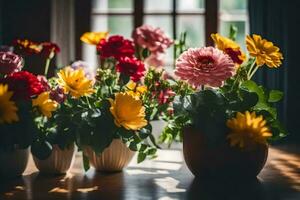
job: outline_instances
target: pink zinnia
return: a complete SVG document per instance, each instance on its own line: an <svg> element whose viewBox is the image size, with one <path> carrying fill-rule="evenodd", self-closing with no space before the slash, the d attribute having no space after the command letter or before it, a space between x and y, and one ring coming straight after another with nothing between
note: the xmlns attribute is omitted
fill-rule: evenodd
<svg viewBox="0 0 300 200"><path fill-rule="evenodd" d="M163 53L169 47L173 44L173 41L159 28L155 28L149 25L144 25L135 29L132 35L133 38L135 43L144 48L146 48L151 52L159 52Z"/></svg>
<svg viewBox="0 0 300 200"><path fill-rule="evenodd" d="M176 61L176 68L175 73L180 79L185 80L191 85L197 88L202 85L208 85L212 87L218 87L222 86L225 80L231 77L235 74L235 68L232 59L221 51L213 47L203 47L201 48L191 48L184 52L180 56Z"/></svg>

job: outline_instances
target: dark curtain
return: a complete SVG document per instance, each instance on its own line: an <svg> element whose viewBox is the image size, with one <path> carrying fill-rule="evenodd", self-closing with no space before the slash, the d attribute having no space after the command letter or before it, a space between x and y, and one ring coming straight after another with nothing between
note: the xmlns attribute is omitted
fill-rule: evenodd
<svg viewBox="0 0 300 200"><path fill-rule="evenodd" d="M269 69L265 66L263 69L259 70L255 78L260 83L271 89L279 89L285 92L284 100L278 105L279 116L286 126L290 134L287 138L288 141L293 142L300 142L300 133L298 126L300 122L300 53L300 1L296 0L249 0L250 32L259 34L263 37L274 42L278 46L279 46L284 56L284 61L282 66L277 69Z"/></svg>

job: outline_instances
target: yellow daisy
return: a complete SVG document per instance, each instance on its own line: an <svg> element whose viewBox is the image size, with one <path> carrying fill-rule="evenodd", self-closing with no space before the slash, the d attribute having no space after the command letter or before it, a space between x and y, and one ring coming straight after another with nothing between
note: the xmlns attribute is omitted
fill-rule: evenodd
<svg viewBox="0 0 300 200"><path fill-rule="evenodd" d="M71 96L75 98L80 98L78 97L89 95L93 93L94 93L93 85L93 81L86 78L84 70L82 68L75 70L70 67L65 67L65 68L59 71L58 76L57 82L64 90L64 91L67 95L69 92Z"/></svg>
<svg viewBox="0 0 300 200"><path fill-rule="evenodd" d="M104 39L108 36L108 32L87 32L83 34L80 39L82 42L93 45L96 45L101 41L99 40Z"/></svg>
<svg viewBox="0 0 300 200"><path fill-rule="evenodd" d="M10 100L14 92L8 91L8 85L6 85L0 84L0 124L16 122L20 120L19 119L17 113L18 109L15 103L15 102Z"/></svg>
<svg viewBox="0 0 300 200"><path fill-rule="evenodd" d="M37 98L32 100L32 106L34 106L38 107L40 112L45 116L49 118L52 117L52 112L56 110L58 106L58 103L50 98L50 96L49 92L42 92Z"/></svg>
<svg viewBox="0 0 300 200"><path fill-rule="evenodd" d="M116 93L115 95L115 99L109 99L111 105L110 110L110 111L114 117L114 121L116 125L116 126L121 127L122 125L125 129L130 130L138 130L142 128L147 125L147 121L145 118L145 108L142 104L142 101L138 99L127 93Z"/></svg>
<svg viewBox="0 0 300 200"><path fill-rule="evenodd" d="M222 36L217 33L215 34L211 34L211 36L217 48L230 56L234 63L238 64L242 64L243 62L246 58L245 54L242 52L240 47L237 43L230 39Z"/></svg>
<svg viewBox="0 0 300 200"><path fill-rule="evenodd" d="M263 119L263 116L256 116L255 112L249 113L251 112L246 111L244 114L239 112L237 113L236 117L228 120L227 123L227 127L230 128L231 132L230 133L227 137L230 141L230 145L233 146L238 146L241 148L251 149L253 147L257 144L266 144L267 142L267 138L271 137L272 135L271 131L270 130L266 125L267 122Z"/></svg>
<svg viewBox="0 0 300 200"><path fill-rule="evenodd" d="M246 42L247 48L251 56L255 57L256 59L256 63L259 67L265 64L269 67L271 68L275 68L279 67L282 63L281 61L283 58L283 56L279 48L275 46L272 42L268 41L260 36L255 34L254 33L252 37L248 35L246 38Z"/></svg>

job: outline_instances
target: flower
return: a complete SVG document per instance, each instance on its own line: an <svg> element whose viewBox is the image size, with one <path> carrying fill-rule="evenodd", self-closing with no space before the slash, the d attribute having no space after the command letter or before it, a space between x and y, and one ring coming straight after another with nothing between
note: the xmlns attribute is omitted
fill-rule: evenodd
<svg viewBox="0 0 300 200"><path fill-rule="evenodd" d="M132 95L133 97L137 97L140 98L147 90L147 86L143 85L139 85L136 83L132 81L130 81L126 84L126 88L129 90L125 93Z"/></svg>
<svg viewBox="0 0 300 200"><path fill-rule="evenodd" d="M100 41L102 39L106 39L107 35L108 37L108 32L87 32L83 34L80 39L82 42L93 45L97 45Z"/></svg>
<svg viewBox="0 0 300 200"><path fill-rule="evenodd" d="M161 104L165 104L170 102L170 98L175 96L176 95L175 92L168 88L168 89L160 91L158 97L158 103Z"/></svg>
<svg viewBox="0 0 300 200"><path fill-rule="evenodd" d="M10 74L14 72L20 71L23 66L23 61L21 57L11 52L0 52L0 74L1 74L5 75Z"/></svg>
<svg viewBox="0 0 300 200"><path fill-rule="evenodd" d="M254 33L252 37L248 35L246 38L246 45L250 55L254 57L256 57L256 63L259 67L265 64L269 67L271 68L275 68L279 67L282 63L281 61L283 57L282 53L280 53L280 49L277 47L271 42L264 39L263 40L261 36L255 34Z"/></svg>
<svg viewBox="0 0 300 200"><path fill-rule="evenodd" d="M117 71L128 76L130 76L131 80L135 81L133 82L137 82L144 76L145 68L145 67L142 61L139 60L134 57L130 58L131 57L122 57L124 58L120 58L120 59L116 66Z"/></svg>
<svg viewBox="0 0 300 200"><path fill-rule="evenodd" d="M13 100L29 100L34 96L38 95L46 90L43 85L38 79L37 76L34 75L26 71L19 71L21 72L16 72L9 75L0 81L0 83L4 83L9 85L9 90L13 91Z"/></svg>
<svg viewBox="0 0 300 200"><path fill-rule="evenodd" d="M138 99L127 93L116 93L115 96L115 100L111 99L109 99L111 105L110 110L110 111L114 118L114 123L119 127L123 126L125 129L130 130L138 130L142 128L147 125L147 121L145 118L145 108L142 104L142 101Z"/></svg>
<svg viewBox="0 0 300 200"><path fill-rule="evenodd" d="M213 39L215 44L217 48L225 53L230 56L234 63L241 65L243 62L246 58L245 54L242 52L240 47L237 43L230 39L222 36L216 33L217 34L211 34L212 39Z"/></svg>
<svg viewBox="0 0 300 200"><path fill-rule="evenodd" d="M156 53L151 53L150 56L145 59L145 63L146 63L148 67L160 67L164 66L165 62L164 63L165 56L166 55L162 53L158 53L154 52Z"/></svg>
<svg viewBox="0 0 300 200"><path fill-rule="evenodd" d="M159 28L155 28L149 25L144 25L137 28L133 31L132 36L134 40L135 43L144 48L146 48L151 52L158 52L163 53L169 47L173 44L173 41Z"/></svg>
<svg viewBox="0 0 300 200"><path fill-rule="evenodd" d="M13 45L23 52L23 53L31 55L32 54L37 54L41 52L42 50L42 46L39 44L26 39L22 40L23 39L18 39L13 41Z"/></svg>
<svg viewBox="0 0 300 200"><path fill-rule="evenodd" d="M53 58L55 54L56 54L60 52L60 49L58 45L54 43L50 42L43 42L42 44L41 42L42 48L42 53L41 51L42 55L43 55L47 58Z"/></svg>
<svg viewBox="0 0 300 200"><path fill-rule="evenodd" d="M18 109L15 103L15 102L10 100L13 95L13 92L9 91L8 90L8 85L6 85L0 84L0 124L6 123L10 123L19 121L19 119L17 113Z"/></svg>
<svg viewBox="0 0 300 200"><path fill-rule="evenodd" d="M108 40L102 39L101 39L97 46L97 51L100 55L101 58L107 58L112 57L118 59L122 57L133 57L133 56L135 52L134 45L132 41L127 39L124 39L123 36L117 35L115 35L108 38Z"/></svg>
<svg viewBox="0 0 300 200"><path fill-rule="evenodd" d="M56 87L56 89L50 91L50 98L55 101L59 103L59 104L63 103L66 99L67 97L65 93L64 94L64 89L60 87Z"/></svg>
<svg viewBox="0 0 300 200"><path fill-rule="evenodd" d="M32 106L34 106L38 107L39 111L45 116L49 118L52 117L52 112L56 110L58 106L58 103L50 98L49 92L43 92L36 98L32 100Z"/></svg>
<svg viewBox="0 0 300 200"><path fill-rule="evenodd" d="M37 79L40 81L43 86L45 91L46 91L50 90L50 86L46 77L42 75L37 75Z"/></svg>
<svg viewBox="0 0 300 200"><path fill-rule="evenodd" d="M89 79L94 81L95 79L96 73L96 69L92 69L87 62L79 60L77 61L76 61L71 64L71 68L75 69L79 69L82 68L84 70L85 74L85 76Z"/></svg>
<svg viewBox="0 0 300 200"><path fill-rule="evenodd" d="M267 143L266 139L272 136L272 134L269 129L266 125L267 122L263 119L263 116L256 116L255 112L249 113L251 112L247 111L244 114L239 112L237 113L236 117L228 120L227 123L227 127L230 128L231 132L230 133L227 137L230 141L230 145L233 146L239 146L240 148L244 148L249 149L253 148L255 144L265 144Z"/></svg>
<svg viewBox="0 0 300 200"><path fill-rule="evenodd" d="M68 66L63 69L59 71L58 76L57 82L64 90L65 94L71 93L70 94L71 96L75 98L80 98L78 97L89 95L93 93L94 91L92 87L93 87L93 82L85 77L85 73L83 69L82 68L75 70Z"/></svg>
<svg viewBox="0 0 300 200"><path fill-rule="evenodd" d="M185 80L191 85L195 87L198 87L202 85L208 85L214 87L219 87L223 85L223 81L227 79L235 74L235 69L233 61L231 60L229 56L225 54L221 51L213 47L203 47L201 48L191 48L186 51L180 55L178 59L176 60L176 64L175 75L179 77L180 79Z"/></svg>

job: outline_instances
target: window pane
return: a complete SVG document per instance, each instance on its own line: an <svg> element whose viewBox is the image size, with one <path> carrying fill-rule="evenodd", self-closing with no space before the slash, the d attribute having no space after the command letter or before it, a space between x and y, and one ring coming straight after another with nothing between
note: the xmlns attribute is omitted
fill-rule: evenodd
<svg viewBox="0 0 300 200"><path fill-rule="evenodd" d="M132 11L133 9L133 0L93 0L93 4L92 5L93 11L108 12L106 11L115 10Z"/></svg>
<svg viewBox="0 0 300 200"><path fill-rule="evenodd" d="M247 0L220 0L220 8L222 11L239 10L246 10L247 8Z"/></svg>
<svg viewBox="0 0 300 200"><path fill-rule="evenodd" d="M193 11L198 11L202 9L204 9L204 0L177 0L176 3L178 12L179 11L186 11L184 12Z"/></svg>
<svg viewBox="0 0 300 200"><path fill-rule="evenodd" d="M243 21L229 21L231 22L225 21L221 21L220 26L220 33L224 36L229 36L230 26L233 25L237 27L238 28L238 32L237 36L236 41L237 42L240 44L244 51L245 49L245 39L246 31L245 22Z"/></svg>
<svg viewBox="0 0 300 200"><path fill-rule="evenodd" d="M148 12L172 12L172 0L145 0L145 10L146 14Z"/></svg>
<svg viewBox="0 0 300 200"><path fill-rule="evenodd" d="M196 47L203 46L204 44L205 33L204 30L205 29L204 22L204 17L202 16L178 16L177 25L178 26L177 33L178 37L180 34L180 33L186 31L187 33L187 46L190 47Z"/></svg>
<svg viewBox="0 0 300 200"><path fill-rule="evenodd" d="M110 35L119 34L124 36L125 37L131 37L131 33L133 28L133 23L132 16L108 16L96 15L92 17L92 31L109 31Z"/></svg>

